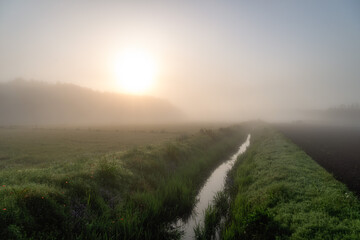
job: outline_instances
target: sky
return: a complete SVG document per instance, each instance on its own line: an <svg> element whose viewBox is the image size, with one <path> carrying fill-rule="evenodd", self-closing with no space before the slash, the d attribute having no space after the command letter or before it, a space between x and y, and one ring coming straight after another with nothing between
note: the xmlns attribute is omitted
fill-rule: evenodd
<svg viewBox="0 0 360 240"><path fill-rule="evenodd" d="M261 117L294 109L316 109L360 102L360 1L319 0L231 1L102 1L80 0L76 1L0 0L0 83L19 78L51 82L66 82L103 91L124 92L114 71L114 63L124 49L135 48L145 52L153 58L157 66L157 72L152 85L144 94L166 99L196 119L234 119L242 116Z"/></svg>

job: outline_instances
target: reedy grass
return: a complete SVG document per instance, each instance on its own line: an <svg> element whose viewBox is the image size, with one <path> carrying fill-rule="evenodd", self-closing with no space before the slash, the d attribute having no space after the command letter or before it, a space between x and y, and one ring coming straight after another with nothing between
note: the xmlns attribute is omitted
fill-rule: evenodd
<svg viewBox="0 0 360 240"><path fill-rule="evenodd" d="M2 170L0 174L0 182L5 185L0 191L0 207L5 210L0 210L0 232L1 238L8 239L179 239L180 233L170 225L178 218L185 217L190 213L195 201L196 194L203 182L210 173L231 151L235 150L238 144L246 136L238 126L230 129L222 129L218 131L205 130L193 136L183 137L168 143L135 148L129 151L108 154L96 159L82 159L77 161L51 164L48 168L34 168Z"/></svg>
<svg viewBox="0 0 360 240"><path fill-rule="evenodd" d="M204 223L198 223L194 229L195 234L195 238L199 240L207 240L216 239L217 236L221 234L221 229L225 219L227 217L229 206L229 200L228 195L225 191L221 191L216 193L212 202L205 211L204 216Z"/></svg>

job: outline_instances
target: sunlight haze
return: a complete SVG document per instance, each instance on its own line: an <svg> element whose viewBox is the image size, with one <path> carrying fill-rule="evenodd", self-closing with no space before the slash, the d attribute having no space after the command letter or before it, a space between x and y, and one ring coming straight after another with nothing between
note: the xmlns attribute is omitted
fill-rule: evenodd
<svg viewBox="0 0 360 240"><path fill-rule="evenodd" d="M114 64L116 76L118 79L120 87L120 91L125 91L129 93L138 94L146 93L150 89L154 83L154 79L157 73L157 67L154 59L148 54L144 50L138 49L126 49L120 53Z"/></svg>
<svg viewBox="0 0 360 240"><path fill-rule="evenodd" d="M46 1L37 0L15 1L0 1L0 82L6 82L18 78L48 82L70 83L96 90L155 96L169 101L181 109L192 119L233 120L252 118L264 118L286 112L290 109L316 109L360 102L358 91L360 87L360 5L358 1L199 1ZM130 48L141 51L127 57L121 56L121 51ZM120 70L125 66L127 71Z"/></svg>

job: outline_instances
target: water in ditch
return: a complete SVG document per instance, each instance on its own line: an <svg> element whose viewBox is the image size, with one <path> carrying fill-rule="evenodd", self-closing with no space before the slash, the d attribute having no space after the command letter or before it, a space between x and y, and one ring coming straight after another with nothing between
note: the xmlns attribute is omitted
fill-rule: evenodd
<svg viewBox="0 0 360 240"><path fill-rule="evenodd" d="M184 232L182 239L188 240L189 239L193 239L195 235L194 232L194 228L196 224L202 222L204 218L204 211L209 205L213 199L216 193L224 188L227 172L231 169L239 155L245 152L247 148L250 144L250 133L245 142L239 147L238 151L227 160L214 170L210 177L209 177L197 196L198 201L196 205L193 210L192 215L184 222L180 220L176 223Z"/></svg>

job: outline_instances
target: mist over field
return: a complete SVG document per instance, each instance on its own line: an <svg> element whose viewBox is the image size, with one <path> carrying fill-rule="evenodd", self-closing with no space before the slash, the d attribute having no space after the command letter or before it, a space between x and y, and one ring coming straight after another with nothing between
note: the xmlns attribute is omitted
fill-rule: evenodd
<svg viewBox="0 0 360 240"><path fill-rule="evenodd" d="M335 117L337 122L356 122L357 120L345 120L346 116L353 118L354 113L326 113L330 109L353 106L360 102L360 67L360 5L358 1L250 1L177 2L157 1L115 2L80 1L64 4L59 1L0 1L0 82L5 83L21 77L37 86L15 90L15 84L0 84L1 93L7 99L18 97L3 103L0 123L13 124L29 123L33 124L52 123L123 123L129 121L215 121L232 122L256 119L271 121L321 120ZM31 98L39 88L38 81L45 83L62 83L55 86L42 87L43 93L30 101L25 97ZM56 92L51 98L46 97L45 91ZM55 100L55 95L64 95L63 100ZM177 118L176 111L181 112L182 116ZM130 105L136 105L133 112ZM50 103L41 99L48 98ZM79 87L70 87L68 83Z"/></svg>
<svg viewBox="0 0 360 240"><path fill-rule="evenodd" d="M177 124L193 122L226 122L231 123L259 119L272 122L297 122L360 127L360 108L358 104L344 105L321 109L265 109L261 110L233 108L232 114L204 115L191 114L186 109L181 109L167 100L148 96L141 96L95 90L67 83L50 83L18 79L0 84L0 126L80 126L103 125L150 124ZM214 107L211 103L208 107L216 112Z"/></svg>

